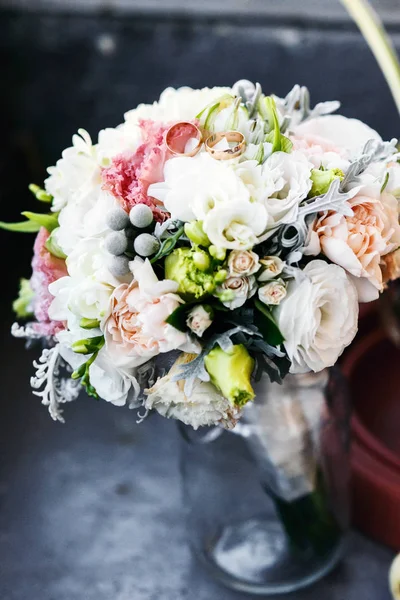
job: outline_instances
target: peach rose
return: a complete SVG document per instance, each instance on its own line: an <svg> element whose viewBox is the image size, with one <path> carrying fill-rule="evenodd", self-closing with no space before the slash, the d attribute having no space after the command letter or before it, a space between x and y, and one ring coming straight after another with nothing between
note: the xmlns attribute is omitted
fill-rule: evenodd
<svg viewBox="0 0 400 600"><path fill-rule="evenodd" d="M382 257L381 265L383 280L384 285L391 281L398 279L400 276L400 249L398 249Z"/></svg>
<svg viewBox="0 0 400 600"><path fill-rule="evenodd" d="M390 194L384 192L375 198L358 193L350 202L354 214L350 217L330 212L320 215L314 222L306 254L316 255L321 252L333 262L341 266L354 277L354 282L357 288L360 302L368 302L376 299L383 288L383 279L381 267L381 258L394 250L400 245L400 231L398 207L397 200Z"/></svg>
<svg viewBox="0 0 400 600"><path fill-rule="evenodd" d="M191 342L187 334L180 331L166 323L166 319L182 302L181 298L175 293L178 286L175 282L167 280L159 281L156 276L149 261L136 258L131 264L134 280L129 284L122 284L115 289L111 297L110 312L103 325L107 350L115 365L122 367L134 367L139 366L160 353L169 352L177 349L189 352L198 352L198 346Z"/></svg>

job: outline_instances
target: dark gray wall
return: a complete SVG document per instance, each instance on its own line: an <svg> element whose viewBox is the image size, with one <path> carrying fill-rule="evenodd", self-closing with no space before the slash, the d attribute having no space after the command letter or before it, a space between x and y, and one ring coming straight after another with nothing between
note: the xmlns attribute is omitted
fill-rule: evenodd
<svg viewBox="0 0 400 600"><path fill-rule="evenodd" d="M22 209L34 209L36 203L25 189L31 180L40 183L45 175L45 167L55 162L77 128L84 127L94 136L101 127L117 125L122 119L123 112L141 102L153 101L166 86L229 84L242 77L260 81L265 91L285 94L295 82L309 86L313 100L338 99L342 101L344 114L364 119L385 137L400 135L399 118L385 82L362 37L346 17L330 20L320 20L328 4L322 2L314 20L306 18L302 9L289 15L261 11L258 19L251 10L247 15L208 17L204 14L188 18L169 17L158 12L155 16L141 16L132 11L93 11L84 12L0 10L0 58L2 81L0 97L1 130L0 159L0 202L3 219L16 218ZM0 251L9 250L14 259L19 254L24 266L10 269L9 284L2 300L7 302L14 293L19 271L29 272L31 237L1 233ZM391 31L394 41L400 46L396 22L393 17Z"/></svg>

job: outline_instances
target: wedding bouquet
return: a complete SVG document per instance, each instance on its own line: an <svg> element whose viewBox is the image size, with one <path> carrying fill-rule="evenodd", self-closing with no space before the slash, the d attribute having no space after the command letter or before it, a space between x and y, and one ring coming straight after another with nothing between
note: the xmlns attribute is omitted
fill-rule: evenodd
<svg viewBox="0 0 400 600"><path fill-rule="evenodd" d="M399 275L400 224L399 219L400 176L396 140L384 143L378 133L358 120L330 114L339 108L339 102L323 102L310 109L308 89L296 85L285 98L263 95L260 85L243 80L230 87L197 90L186 88L164 90L158 102L129 111L122 126L100 131L96 145L84 129L73 137L73 147L66 149L41 188L29 186L38 200L49 205L48 213L23 212L26 222L0 225L13 231L36 232L31 280L21 280L20 296L13 305L18 317L28 319L24 325L13 324L13 335L44 340L44 349L30 383L54 419L63 420L60 404L76 398L82 385L89 395L122 406L155 411L194 427L216 424L233 428L245 404L255 398L251 380L266 371L272 380L279 382L288 373L316 372L333 365L357 332L358 303L376 299L387 281Z"/></svg>

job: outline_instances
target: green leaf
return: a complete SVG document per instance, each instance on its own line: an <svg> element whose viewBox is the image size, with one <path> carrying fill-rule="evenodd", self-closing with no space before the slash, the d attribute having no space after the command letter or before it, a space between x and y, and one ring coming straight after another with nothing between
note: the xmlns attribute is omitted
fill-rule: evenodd
<svg viewBox="0 0 400 600"><path fill-rule="evenodd" d="M41 226L40 224L32 221L27 220L22 222L13 223L9 223L0 221L0 229L6 230L14 232L31 233L36 233L40 230Z"/></svg>
<svg viewBox="0 0 400 600"><path fill-rule="evenodd" d="M222 108L226 108L226 107L233 102L234 98L231 94L223 94L222 96L208 104L207 106L196 115L196 119L201 119L205 117L206 121L204 122L206 123L210 116L210 114L216 110L222 105ZM207 117L204 116L207 111ZM229 104L226 102L229 101Z"/></svg>
<svg viewBox="0 0 400 600"><path fill-rule="evenodd" d="M272 153L279 151L290 153L292 149L293 145L289 138L288 138L281 133L277 110L275 101L271 96L262 98L260 105L263 108L262 113L269 123L271 130L266 136L265 141L272 143Z"/></svg>
<svg viewBox="0 0 400 600"><path fill-rule="evenodd" d="M254 303L256 310L254 314L255 324L259 330L266 342L273 346L278 346L284 342L284 338L277 325L270 310L267 306L257 299L256 299Z"/></svg>
<svg viewBox="0 0 400 600"><path fill-rule="evenodd" d="M389 172L387 172L385 176L385 179L383 183L380 192L381 190L381 194L384 191L388 183L389 179Z"/></svg>
<svg viewBox="0 0 400 600"><path fill-rule="evenodd" d="M185 332L189 329L186 324L187 316L190 311L198 302L188 302L180 305L167 317L166 322L171 325L179 331Z"/></svg>
<svg viewBox="0 0 400 600"><path fill-rule="evenodd" d="M38 224L43 227L44 227L50 232L51 232L58 227L58 213L48 213L50 214L34 213L29 211L25 211L21 213L21 214L31 221Z"/></svg>
<svg viewBox="0 0 400 600"><path fill-rule="evenodd" d="M85 388L88 395L98 400L99 397L95 388L90 382L90 367L96 359L98 355L99 350L96 350L90 358L77 369L73 372L71 376L73 380L81 379L81 385Z"/></svg>
<svg viewBox="0 0 400 600"><path fill-rule="evenodd" d="M281 151L286 153L290 153L292 151L293 145L292 141L287 137L281 134Z"/></svg>

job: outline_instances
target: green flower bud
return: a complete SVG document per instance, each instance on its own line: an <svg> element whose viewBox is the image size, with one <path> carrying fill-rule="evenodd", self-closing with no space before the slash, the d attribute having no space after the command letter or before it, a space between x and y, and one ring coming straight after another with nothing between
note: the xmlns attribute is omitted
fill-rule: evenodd
<svg viewBox="0 0 400 600"><path fill-rule="evenodd" d="M224 291L217 294L216 295L221 302L223 303L227 303L231 301L235 298L235 293L231 290L224 290Z"/></svg>
<svg viewBox="0 0 400 600"><path fill-rule="evenodd" d="M250 378L254 367L254 361L243 344L233 346L230 350L224 351L218 345L205 356L205 367L210 376L212 382L226 399L233 405L239 407L243 407L246 403L254 398L255 394L250 382Z"/></svg>
<svg viewBox="0 0 400 600"><path fill-rule="evenodd" d="M211 245L209 248L209 252L211 256L217 260L221 261L225 260L226 256L226 250L222 248L218 248L217 246Z"/></svg>
<svg viewBox="0 0 400 600"><path fill-rule="evenodd" d="M312 187L309 193L309 198L319 196L327 192L333 180L339 178L341 181L344 177L344 172L336 168L327 170L313 169L311 172Z"/></svg>
<svg viewBox="0 0 400 600"><path fill-rule="evenodd" d="M89 329L98 328L100 325L100 321L96 319L94 319L82 318L80 321L79 326L84 329Z"/></svg>
<svg viewBox="0 0 400 600"><path fill-rule="evenodd" d="M215 275L215 277L214 279L217 284L223 283L226 279L228 275L228 271L224 269L220 269Z"/></svg>
<svg viewBox="0 0 400 600"><path fill-rule="evenodd" d="M207 282L204 284L204 288L205 292L209 293L210 294L214 291L215 287L215 284L211 282Z"/></svg>
<svg viewBox="0 0 400 600"><path fill-rule="evenodd" d="M28 187L31 192L33 193L37 200L41 201L42 202L51 203L53 199L53 196L48 193L37 185L35 184L30 184Z"/></svg>
<svg viewBox="0 0 400 600"><path fill-rule="evenodd" d="M82 339L75 342L71 345L72 350L76 353L83 354L92 354L98 351L103 347L104 343L104 336L103 335L99 336L94 336L96 337Z"/></svg>
<svg viewBox="0 0 400 600"><path fill-rule="evenodd" d="M59 245L57 239L58 233L60 228L58 227L52 231L50 235L45 244L46 249L54 256L58 258L65 259L67 258L66 254L63 251Z"/></svg>
<svg viewBox="0 0 400 600"><path fill-rule="evenodd" d="M199 249L189 248L185 247L176 249L167 256L165 260L165 278L175 281L179 284L178 292L189 300L198 299L207 294L211 294L215 289L216 285L214 272L210 271L211 263L207 252ZM208 261L209 263L208 270L203 269Z"/></svg>
<svg viewBox="0 0 400 600"><path fill-rule="evenodd" d="M196 251L193 255L193 260L196 267L197 268L202 271L206 271L210 268L211 262L209 255L202 251Z"/></svg>
<svg viewBox="0 0 400 600"><path fill-rule="evenodd" d="M206 247L210 246L210 241L208 237L204 232L203 227L203 223L200 221L194 221L185 224L184 229L186 235L189 239L191 241L196 245Z"/></svg>
<svg viewBox="0 0 400 600"><path fill-rule="evenodd" d="M18 318L26 318L31 317L33 313L32 302L34 297L34 293L30 285L30 281L21 277L20 282L20 287L18 297L13 303L12 306L13 310Z"/></svg>

